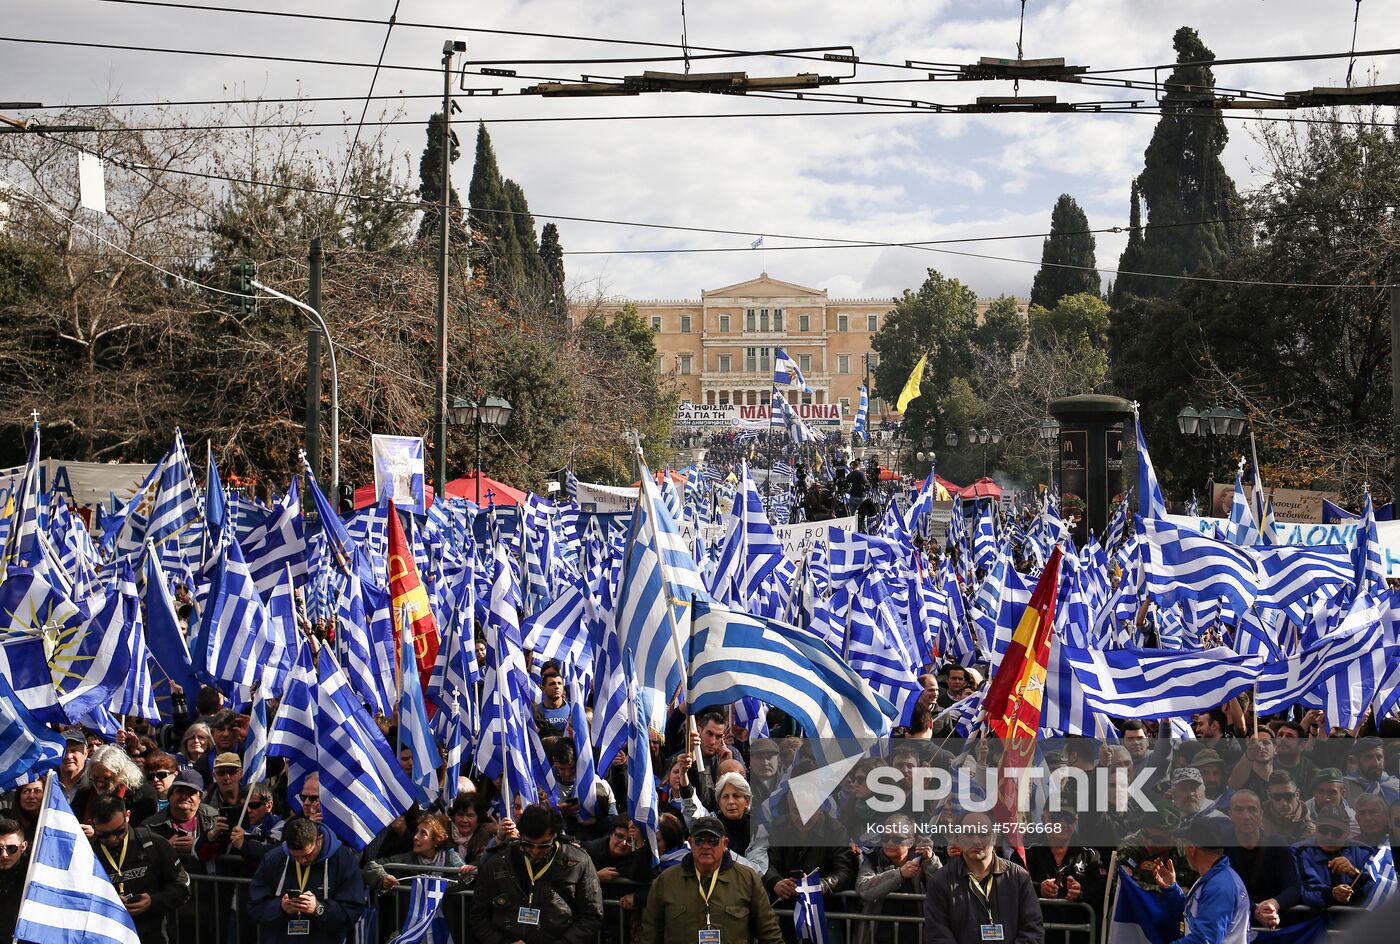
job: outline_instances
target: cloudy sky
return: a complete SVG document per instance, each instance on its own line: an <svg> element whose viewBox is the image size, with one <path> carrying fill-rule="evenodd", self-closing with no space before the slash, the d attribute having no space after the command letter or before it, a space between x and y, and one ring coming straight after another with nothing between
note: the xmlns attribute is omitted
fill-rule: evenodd
<svg viewBox="0 0 1400 944"><path fill-rule="evenodd" d="M767 271L778 278L830 289L834 297L887 296L918 285L929 266L963 279L982 295L1028 294L1041 244L1036 237L948 247L1007 259L983 259L905 248L780 250L802 236L881 243L1044 233L1056 196L1069 192L1083 205L1094 228L1126 225L1129 189L1156 120L1151 114L942 116L861 104L670 94L625 98L551 100L514 96L461 98L460 131L468 157L456 166L455 185L466 193L475 120L487 121L503 173L521 183L537 217L587 217L617 224L559 221L571 287L580 294L684 298ZM923 82L928 72L868 64L970 63L985 55L1015 57L1020 0L888 0L867 4L822 0L689 0L685 20L690 44L738 51L852 46L863 61L855 81L822 90L951 104L1013 92L1008 84ZM579 63L572 60L673 55L675 50L493 32L514 31L670 43L681 40L681 2L542 0L460 3L401 0L383 61L425 70L384 69L377 94L439 95L442 41L464 39L469 63L489 61L526 75L567 79L683 70L678 62ZM1095 69L1126 69L1172 62L1172 32L1193 25L1219 59L1346 52L1352 41L1353 0L1031 0L1025 5L1024 56L1058 58ZM93 0L7 0L2 36L374 63L395 0L240 4L246 7L369 18L382 24L333 23ZM366 94L371 69L5 42L0 60L0 98L58 104ZM1344 83L1348 62L1342 59L1220 67L1219 86L1273 93ZM747 71L750 75L849 74L841 64L759 57L694 63L693 71ZM1254 112L1232 121L1225 162L1242 190L1259 180ZM1358 48L1400 47L1400 22L1384 0L1361 3ZM1061 100L1154 102L1152 91L1022 83L1021 95L1058 95ZM366 129L417 163L423 128ZM1355 73L1396 82L1396 60L1360 58ZM375 104L421 121L436 107L424 98ZM467 86L517 92L529 79L467 75ZM359 102L317 105L318 121L357 120ZM1114 267L1125 236L1098 237L1098 265ZM343 155L347 132L340 128L320 132L321 147ZM678 232L637 223L733 230L734 235ZM768 249L747 248L761 234ZM1119 75L1151 80L1149 71Z"/></svg>

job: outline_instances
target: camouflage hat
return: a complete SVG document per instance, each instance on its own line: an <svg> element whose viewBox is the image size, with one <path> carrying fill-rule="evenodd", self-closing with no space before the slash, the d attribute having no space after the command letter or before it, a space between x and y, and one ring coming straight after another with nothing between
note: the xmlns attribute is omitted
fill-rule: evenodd
<svg viewBox="0 0 1400 944"><path fill-rule="evenodd" d="M1156 809L1144 812L1140 819L1141 828L1168 831L1174 831L1180 822L1181 818L1179 810L1173 803L1164 800L1155 802Z"/></svg>

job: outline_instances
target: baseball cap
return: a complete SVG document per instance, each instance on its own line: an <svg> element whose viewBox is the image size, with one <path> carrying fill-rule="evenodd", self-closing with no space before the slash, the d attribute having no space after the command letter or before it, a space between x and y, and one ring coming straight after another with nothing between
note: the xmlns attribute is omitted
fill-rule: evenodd
<svg viewBox="0 0 1400 944"><path fill-rule="evenodd" d="M1172 772L1171 779L1172 785L1188 781L1193 781L1197 783L1204 783L1203 778L1199 770L1195 767L1179 767Z"/></svg>
<svg viewBox="0 0 1400 944"><path fill-rule="evenodd" d="M241 769L244 766L241 758L237 753L229 751L218 754L213 765L214 769L230 767Z"/></svg>
<svg viewBox="0 0 1400 944"><path fill-rule="evenodd" d="M1209 764L1225 764L1224 758L1219 753L1208 747L1197 752L1192 760L1193 765L1198 769Z"/></svg>
<svg viewBox="0 0 1400 944"><path fill-rule="evenodd" d="M81 727L72 726L63 729L63 736L66 743L75 743L80 744L86 747L87 743L87 736Z"/></svg>
<svg viewBox="0 0 1400 944"><path fill-rule="evenodd" d="M705 816L695 820L690 831L692 836L708 835L717 838L724 838L727 834L723 825L717 817Z"/></svg>
<svg viewBox="0 0 1400 944"><path fill-rule="evenodd" d="M202 793L205 788L204 778L199 772L193 769L187 768L177 772L176 776L169 789L173 791L181 787Z"/></svg>
<svg viewBox="0 0 1400 944"><path fill-rule="evenodd" d="M1310 786L1313 790L1321 783L1334 781L1339 782L1345 782L1345 777L1342 771L1336 768L1324 768L1317 771L1311 782Z"/></svg>
<svg viewBox="0 0 1400 944"><path fill-rule="evenodd" d="M1155 809L1150 811L1144 811L1140 818L1140 824L1143 828L1159 830L1175 830L1180 821L1180 813L1174 804L1167 801L1154 801Z"/></svg>
<svg viewBox="0 0 1400 944"><path fill-rule="evenodd" d="M1337 805L1324 805L1317 809L1314 819L1317 827L1330 826L1346 832L1350 830L1350 821L1344 808Z"/></svg>

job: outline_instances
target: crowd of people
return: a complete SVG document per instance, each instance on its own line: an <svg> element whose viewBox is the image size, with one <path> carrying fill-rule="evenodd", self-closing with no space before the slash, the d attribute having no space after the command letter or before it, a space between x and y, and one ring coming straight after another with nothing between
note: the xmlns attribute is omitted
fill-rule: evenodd
<svg viewBox="0 0 1400 944"><path fill-rule="evenodd" d="M1001 924L1004 940L1041 941L1043 899L1082 903L1099 919L1118 865L1143 889L1182 906L1193 889L1214 888L1210 915L1187 911L1188 926L1275 928L1364 902L1375 887L1366 870L1377 848L1400 839L1400 780L1395 775L1398 741L1381 739L1370 721L1358 731L1327 730L1316 710L1255 720L1246 696L1194 718L1192 740L1158 737L1154 721L1124 720L1112 741L1073 737L1039 746L1049 774L1024 811L1025 841L1015 842L997 817L953 795L936 806L874 815L871 798L881 785L915 787L922 770L965 770L976 777L998 768L1003 744L992 740L951 741L951 719L985 684L977 668L954 666L921 676L922 694L911 718L879 755L859 761L826 804L806 818L786 782L815 767L800 730L778 709L769 709L762 738L716 709L691 719L676 710L651 739L659 810L655 853L629 810L626 753L600 774L595 816L582 813L568 706L557 665L544 663L534 717L562 792L554 803L517 801L506 816L491 781L463 777L454 801L409 809L362 853L353 852L323 821L319 777L310 775L292 804L285 772L274 758L268 782L242 783L249 717L224 707L212 688L199 692L192 718L157 729L133 719L112 744L81 728L65 729L66 751L52 787L64 792L145 941L192 940L197 928L226 940L345 941L373 900L419 870L446 875L474 893L448 905L486 944L615 941L616 922L604 922L603 901L615 902L643 942L693 941L697 932L716 929L722 941L794 941L793 907L810 879L830 914L859 913L894 920L851 925L870 944L977 941L987 924ZM0 818L0 935L11 935L45 785L37 780L13 791ZM205 875L244 879L199 897L191 893ZM1145 804L1124 787L1134 777L1145 780ZM847 925L834 919L829 940L842 944ZM1192 941L1235 940L1207 929Z"/></svg>

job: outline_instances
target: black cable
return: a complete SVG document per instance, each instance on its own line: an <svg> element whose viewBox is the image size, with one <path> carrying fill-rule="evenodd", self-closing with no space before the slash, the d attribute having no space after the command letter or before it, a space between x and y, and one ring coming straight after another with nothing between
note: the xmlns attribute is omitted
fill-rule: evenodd
<svg viewBox="0 0 1400 944"><path fill-rule="evenodd" d="M337 188L337 204L339 192L343 190L352 165L353 155L356 148L367 116L367 112L387 47L388 42L396 20L401 0L395 0L394 7L388 22L376 65L364 103L361 116L347 154L345 165L340 182Z"/></svg>
<svg viewBox="0 0 1400 944"><path fill-rule="evenodd" d="M1352 87L1353 75L1354 67L1356 62L1355 49L1359 20L1359 11L1362 0L1355 0L1353 31L1351 42L1351 56L1346 77L1346 88Z"/></svg>

